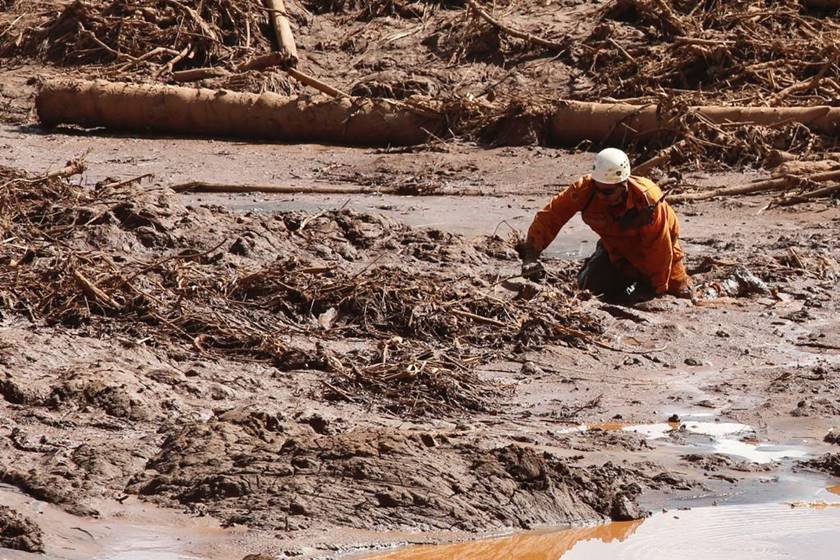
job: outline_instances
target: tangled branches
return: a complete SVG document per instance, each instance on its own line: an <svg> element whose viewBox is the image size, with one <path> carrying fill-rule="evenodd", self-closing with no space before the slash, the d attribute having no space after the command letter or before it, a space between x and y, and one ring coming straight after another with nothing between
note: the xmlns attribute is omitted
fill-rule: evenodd
<svg viewBox="0 0 840 560"><path fill-rule="evenodd" d="M267 51L270 45L267 16L259 1L204 0L195 8L177 0L115 0L109 4L76 1L68 6L55 18L28 32L18 50L23 53L42 53L51 61L61 64L115 63L117 73L129 70L138 71L148 67L158 71L206 66L229 65L258 50Z"/></svg>
<svg viewBox="0 0 840 560"><path fill-rule="evenodd" d="M79 164L47 177L36 178L0 167L0 221L6 242L0 248L0 307L46 325L179 347L206 356L223 354L233 359L266 361L283 370L318 369L332 373L332 379L324 382L328 395L354 401L361 390L379 397L387 409L418 414L433 410L483 410L500 388L476 377L476 367L511 349L560 340L586 346L600 334L600 325L582 309L573 292L549 287L529 302L500 292L477 271L464 271L465 262L488 263L489 254L463 248L458 238L386 225L380 218L343 211L311 216L283 214L259 231L273 253L287 256L266 262L250 244L256 225L219 211L210 218L217 235L209 237L194 211L171 205L164 194L142 193L122 183L83 188L62 178L80 171ZM325 243L338 248L337 240L346 240L345 257L326 251ZM398 264L376 264L387 252L401 254ZM355 264L361 250L372 261L365 265ZM429 261L443 261L446 266L436 272Z"/></svg>
<svg viewBox="0 0 840 560"><path fill-rule="evenodd" d="M605 10L602 22L585 41L586 50L580 62L599 79L589 95L623 97L692 94L695 103L727 101L738 104L781 105L807 105L828 103L840 95L838 58L840 41L840 25L831 18L804 14L798 1L769 2L752 0L691 2L658 0L617 0Z"/></svg>

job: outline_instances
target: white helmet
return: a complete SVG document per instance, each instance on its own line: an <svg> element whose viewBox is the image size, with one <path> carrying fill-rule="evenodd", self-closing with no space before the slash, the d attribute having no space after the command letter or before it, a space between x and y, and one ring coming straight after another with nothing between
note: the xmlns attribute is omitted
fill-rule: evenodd
<svg viewBox="0 0 840 560"><path fill-rule="evenodd" d="M607 148L597 153L592 173L592 178L600 183L607 184L615 184L620 183L628 179L630 175L630 164L628 156L621 150L614 148Z"/></svg>

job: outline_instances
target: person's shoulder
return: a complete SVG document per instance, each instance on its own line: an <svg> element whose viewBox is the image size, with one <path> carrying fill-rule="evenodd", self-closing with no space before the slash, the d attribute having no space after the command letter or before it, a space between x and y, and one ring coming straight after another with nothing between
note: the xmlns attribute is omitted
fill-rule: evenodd
<svg viewBox="0 0 840 560"><path fill-rule="evenodd" d="M577 201L581 201L585 203L594 193L594 187L591 175L584 175L568 187L569 190L573 199Z"/></svg>
<svg viewBox="0 0 840 560"><path fill-rule="evenodd" d="M649 204L655 204L662 196L661 188L654 182L646 177L636 176L631 176L628 182L630 186L640 198L644 199Z"/></svg>
<svg viewBox="0 0 840 560"><path fill-rule="evenodd" d="M591 175L584 175L574 182L568 188L574 191L581 192L589 192L593 188L593 184Z"/></svg>

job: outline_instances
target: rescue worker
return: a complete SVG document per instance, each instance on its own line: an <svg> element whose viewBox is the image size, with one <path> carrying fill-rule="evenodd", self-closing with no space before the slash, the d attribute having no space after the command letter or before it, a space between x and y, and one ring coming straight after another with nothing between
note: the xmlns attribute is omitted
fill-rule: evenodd
<svg viewBox="0 0 840 560"><path fill-rule="evenodd" d="M583 220L600 238L595 251L585 262L578 275L579 286L609 301L634 301L665 294L688 298L693 297L692 282L683 265L684 253L679 242L679 223L673 210L665 200L659 187L647 178L632 176L628 156L619 149L607 148L597 154L591 175L586 175L554 197L547 206L537 213L519 250L523 263L521 275L532 280L542 278L546 272L538 258L572 216L580 211Z"/></svg>

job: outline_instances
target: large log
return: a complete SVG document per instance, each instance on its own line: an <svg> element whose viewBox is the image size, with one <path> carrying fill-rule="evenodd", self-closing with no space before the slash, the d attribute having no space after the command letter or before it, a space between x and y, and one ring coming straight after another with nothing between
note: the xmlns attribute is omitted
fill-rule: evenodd
<svg viewBox="0 0 840 560"><path fill-rule="evenodd" d="M74 124L86 127L104 127L115 130L261 139L294 142L317 142L364 146L411 145L424 142L430 133L440 133L441 122L423 117L382 100L357 98L287 97L271 93L255 94L159 85L143 85L67 79L54 79L44 83L35 99L37 112L42 125Z"/></svg>
<svg viewBox="0 0 840 560"><path fill-rule="evenodd" d="M432 112L390 100L347 97L341 92L333 99L322 97L286 97L270 93L254 94L159 85L145 85L63 79L45 81L36 99L38 116L44 125L71 124L120 130L263 139L293 142L317 142L370 146L418 144L442 132L442 120ZM622 145L629 141L643 141L663 134L677 136L679 123L659 115L657 106L563 101L549 119L549 142L556 145L574 145L584 141ZM789 122L802 123L817 132L834 136L840 135L840 107L728 107L704 106L691 109L713 123L747 123L774 126Z"/></svg>
<svg viewBox="0 0 840 560"><path fill-rule="evenodd" d="M632 105L617 103L600 103L564 101L551 117L549 136L550 142L563 145L576 144L583 140L590 140L597 143L623 144L630 140L643 140L665 133L672 133L678 130L677 123L660 115L656 104ZM690 108L713 123L740 123L773 126L788 122L802 123L814 131L833 136L840 134L840 107L821 106L809 107L739 107L701 106Z"/></svg>

